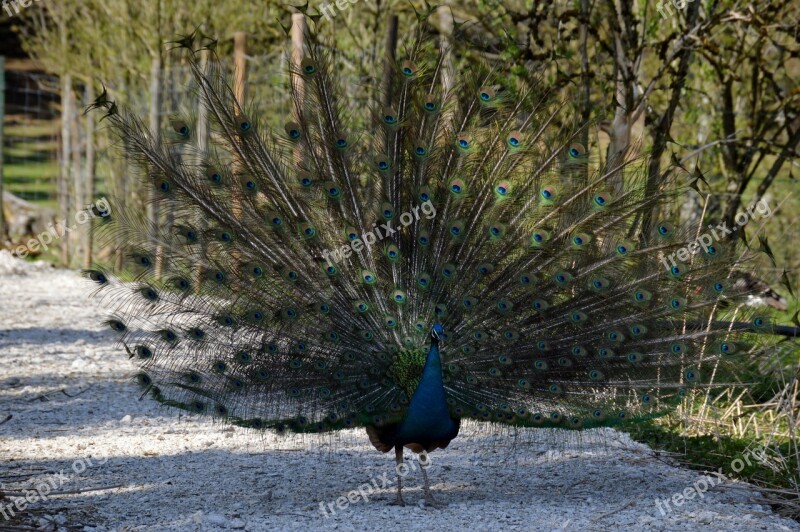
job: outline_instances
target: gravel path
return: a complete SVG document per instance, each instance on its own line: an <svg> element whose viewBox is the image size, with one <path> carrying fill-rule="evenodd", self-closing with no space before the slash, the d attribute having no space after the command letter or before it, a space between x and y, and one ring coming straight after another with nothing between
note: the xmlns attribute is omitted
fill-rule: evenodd
<svg viewBox="0 0 800 532"><path fill-rule="evenodd" d="M416 461L407 460L411 470L404 479L407 508L388 506L394 487L392 456L375 452L360 429L325 438L265 436L164 409L149 400L139 401L139 392L129 379L133 366L101 327L102 311L88 296L91 288L73 272L22 265L0 251L0 420L14 416L0 426L0 491L10 497L36 487L51 494L20 511L0 496L0 509L12 518L9 524L0 513L0 523L54 530L351 530L460 530L464 529L575 530L800 530L798 523L776 517L768 507L752 502L759 494L748 487L712 479L713 487L700 496L690 488L710 484L697 472L679 468L657 458L651 450L612 430L590 431L578 435L554 431L508 431L469 425L447 450L432 453L429 473L437 499L446 504L443 509L425 508L421 500L421 476ZM659 509L655 502L687 491L694 496L679 506Z"/></svg>

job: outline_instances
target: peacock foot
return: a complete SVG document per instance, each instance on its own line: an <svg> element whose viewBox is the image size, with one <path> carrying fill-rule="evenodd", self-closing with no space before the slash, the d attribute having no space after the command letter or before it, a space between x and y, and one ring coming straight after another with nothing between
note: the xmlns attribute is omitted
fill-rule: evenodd
<svg viewBox="0 0 800 532"><path fill-rule="evenodd" d="M446 505L434 499L432 495L429 492L424 499L425 507L428 507L438 509L443 509Z"/></svg>
<svg viewBox="0 0 800 532"><path fill-rule="evenodd" d="M396 499L392 501L389 502L389 505L394 506L398 506L403 507L407 505L402 497L403 496L398 495Z"/></svg>

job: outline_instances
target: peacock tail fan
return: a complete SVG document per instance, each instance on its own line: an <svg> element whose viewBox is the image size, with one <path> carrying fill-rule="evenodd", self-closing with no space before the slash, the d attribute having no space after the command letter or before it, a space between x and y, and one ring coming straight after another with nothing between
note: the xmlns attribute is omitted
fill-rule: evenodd
<svg viewBox="0 0 800 532"><path fill-rule="evenodd" d="M685 398L737 382L736 374L764 350L752 341L753 333L771 326L769 317L754 316L730 281L732 270L749 266L750 251L729 239L695 240L710 230L669 221L675 197L685 192L666 174L655 188L646 186L645 162L633 158L609 167L600 163L578 142L587 128L544 88L486 67L444 83L443 53L430 45L420 28L394 66L390 105L351 106L330 54L309 36L305 59L291 70L291 106L283 124L268 124L253 101L240 106L218 60L203 61L190 43L183 52L192 72L192 87L208 124L210 143L198 135L196 118L175 116L161 135L153 135L141 119L102 96L96 101L126 158L133 164L170 222L157 224L121 203L103 230L125 260L125 274L100 267L86 272L112 314L107 323L140 369L135 379L160 403L192 412L209 414L242 427L303 433L392 424L403 419L422 372L434 322L447 331L441 349L444 384L451 416L516 426L587 428L660 415ZM750 330L720 325L720 319L752 320Z"/></svg>

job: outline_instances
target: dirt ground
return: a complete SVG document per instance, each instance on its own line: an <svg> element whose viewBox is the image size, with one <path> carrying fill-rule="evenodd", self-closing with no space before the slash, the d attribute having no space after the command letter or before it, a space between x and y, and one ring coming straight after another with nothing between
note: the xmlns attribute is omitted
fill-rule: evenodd
<svg viewBox="0 0 800 532"><path fill-rule="evenodd" d="M205 418L180 415L141 398L130 377L134 368L101 325L103 311L89 296L92 288L74 272L26 264L0 253L0 493L0 528L57 530L419 530L508 529L531 530L800 530L798 523L780 518L759 501L759 494L750 487L678 467L622 434L609 429L578 434L538 430L513 431L468 425L448 449L432 454L429 473L441 510L423 506L418 463L408 457L409 473L403 480L408 507L388 506L395 493L393 457L376 452L360 429L325 437L279 437L216 424ZM22 510L12 501L26 495L31 499ZM681 505L664 501L686 494Z"/></svg>

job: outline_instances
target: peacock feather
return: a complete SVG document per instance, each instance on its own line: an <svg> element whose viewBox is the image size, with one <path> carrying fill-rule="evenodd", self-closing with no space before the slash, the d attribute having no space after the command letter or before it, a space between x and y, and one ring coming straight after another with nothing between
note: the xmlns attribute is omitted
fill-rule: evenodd
<svg viewBox="0 0 800 532"><path fill-rule="evenodd" d="M312 41L301 64L289 73L305 85L291 84L292 111L283 124L267 124L253 102L240 106L218 61L201 62L195 36L184 43L196 95L210 122L212 143L201 142L192 116L175 116L164 135L152 136L141 120L103 95L97 101L126 156L135 163L172 223L155 225L121 204L106 228L112 242L125 242L126 274L99 267L87 272L111 312L108 324L139 368L136 380L157 402L252 429L314 433L364 426L379 450L430 450L448 445L463 418L524 427L589 428L657 416L710 387L735 383L737 371L762 352L752 337L773 327L771 320L740 304L748 293L732 289L731 272L751 265L749 249L731 240L715 241L713 247L691 248L703 227L682 225L670 216L670 203L684 191L668 173L654 186L645 180L644 161L629 158L603 166L579 142L587 127L541 86L511 79L490 68L478 68L447 85L442 82L444 56L417 31L395 66L390 100L352 111L330 55ZM683 248L695 249L686 262L665 259Z"/></svg>

